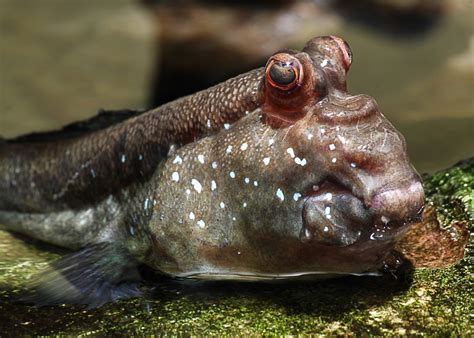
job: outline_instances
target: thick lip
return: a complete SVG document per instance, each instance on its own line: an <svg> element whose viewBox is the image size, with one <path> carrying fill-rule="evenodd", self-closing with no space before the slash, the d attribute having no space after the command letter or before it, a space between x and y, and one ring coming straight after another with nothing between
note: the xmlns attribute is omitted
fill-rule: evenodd
<svg viewBox="0 0 474 338"><path fill-rule="evenodd" d="M352 187L347 187L347 185L331 177L326 177L317 183L309 186L304 195L304 200L315 194L320 193L322 188L324 192L328 191L325 186L328 186L348 192L361 201L372 216L372 223L368 224L363 234L354 244L363 241L371 240L376 241L392 241L401 237L407 230L410 225L421 220L421 217L424 206L420 206L415 212L400 218L388 218L383 211L374 209L374 201L377 205L377 200L380 196L395 195L399 195L401 191L412 191L415 185L422 184L418 181L409 184L396 187L392 184L388 184L377 189L370 198L365 198L356 193Z"/></svg>

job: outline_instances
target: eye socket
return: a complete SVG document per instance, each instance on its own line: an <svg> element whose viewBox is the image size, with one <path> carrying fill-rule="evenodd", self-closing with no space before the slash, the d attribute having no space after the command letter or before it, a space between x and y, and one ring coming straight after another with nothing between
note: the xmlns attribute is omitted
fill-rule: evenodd
<svg viewBox="0 0 474 338"><path fill-rule="evenodd" d="M267 64L265 72L266 80L271 86L283 91L289 91L297 87L301 82L303 73L301 64L296 58L288 54L277 54L270 58Z"/></svg>

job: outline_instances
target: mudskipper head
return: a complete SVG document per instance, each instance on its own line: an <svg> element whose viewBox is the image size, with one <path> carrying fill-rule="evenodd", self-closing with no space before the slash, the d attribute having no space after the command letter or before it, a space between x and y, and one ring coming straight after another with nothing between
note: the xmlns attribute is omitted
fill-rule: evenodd
<svg viewBox="0 0 474 338"><path fill-rule="evenodd" d="M338 37L328 36L311 39L301 52L278 53L269 58L265 71L265 78L262 83L262 99L263 122L284 133L282 149L290 149L289 154L282 154L281 162L298 160L305 164L304 170L294 171L290 169L284 176L287 182L293 181L299 186L305 199L301 239L309 242L313 241L342 246L350 245L360 240L390 240L407 225L419 217L424 201L424 195L419 175L409 161L404 138L382 114L373 98L367 95L352 95L346 91L346 76L352 63L352 52L348 44Z"/></svg>

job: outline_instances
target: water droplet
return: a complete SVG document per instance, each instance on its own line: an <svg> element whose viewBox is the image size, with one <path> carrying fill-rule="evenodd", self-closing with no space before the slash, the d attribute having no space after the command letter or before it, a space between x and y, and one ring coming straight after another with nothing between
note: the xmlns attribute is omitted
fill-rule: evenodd
<svg viewBox="0 0 474 338"><path fill-rule="evenodd" d="M190 220L194 220L195 218L195 214L192 212L189 213L189 218Z"/></svg>
<svg viewBox="0 0 474 338"><path fill-rule="evenodd" d="M213 179L211 182L211 191L214 191L217 187L216 183Z"/></svg>
<svg viewBox="0 0 474 338"><path fill-rule="evenodd" d="M231 153L232 151L232 147L233 149L232 145L228 145L227 150L226 148L226 153Z"/></svg>
<svg viewBox="0 0 474 338"><path fill-rule="evenodd" d="M205 223L203 220L199 220L197 223L197 224L200 228L204 228L206 224Z"/></svg>
<svg viewBox="0 0 474 338"><path fill-rule="evenodd" d="M335 151L336 147L334 144L329 144L328 149L329 147L329 150L333 151L334 149Z"/></svg>
<svg viewBox="0 0 474 338"><path fill-rule="evenodd" d="M213 161L211 165L213 169L216 169L218 165L217 166L217 162Z"/></svg>
<svg viewBox="0 0 474 338"><path fill-rule="evenodd" d="M295 155L293 148L292 149L291 147L287 149L287 153L289 154L292 159L293 157L294 159Z"/></svg>
<svg viewBox="0 0 474 338"><path fill-rule="evenodd" d="M202 164L204 164L204 156L201 154L200 153L197 157L199 162Z"/></svg>
<svg viewBox="0 0 474 338"><path fill-rule="evenodd" d="M225 208L225 203L224 202L220 202L220 208L223 209Z"/></svg>
<svg viewBox="0 0 474 338"><path fill-rule="evenodd" d="M179 180L179 173L177 172L173 172L172 175L172 181L174 181L178 182Z"/></svg>
<svg viewBox="0 0 474 338"><path fill-rule="evenodd" d="M248 145L246 142L242 144L240 148L243 152L244 151L247 150L248 146Z"/></svg>
<svg viewBox="0 0 474 338"><path fill-rule="evenodd" d="M264 166L268 166L268 165L270 161L270 157L266 157L263 159L263 163L266 165Z"/></svg>
<svg viewBox="0 0 474 338"><path fill-rule="evenodd" d="M298 201L301 196L301 194L299 193L294 193L293 196L294 201Z"/></svg>
<svg viewBox="0 0 474 338"><path fill-rule="evenodd" d="M236 176L235 172L233 171L232 170L229 174L229 175L231 178L235 178Z"/></svg>

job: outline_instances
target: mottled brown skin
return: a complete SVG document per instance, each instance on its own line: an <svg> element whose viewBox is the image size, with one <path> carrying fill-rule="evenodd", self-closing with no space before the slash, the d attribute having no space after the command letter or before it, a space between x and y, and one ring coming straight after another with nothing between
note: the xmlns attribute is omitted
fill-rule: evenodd
<svg viewBox="0 0 474 338"><path fill-rule="evenodd" d="M56 211L72 208L78 209L88 205L92 205L138 181L146 181L156 169L158 164L165 158L171 146L180 146L208 134L212 134L223 127L224 123L232 123L257 107L257 90L263 70L257 69L234 78L209 89L142 113L131 114L131 117L118 123L110 115L112 125L107 128L89 131L86 123L81 123L87 127L76 133L73 127L57 133L34 134L30 137L26 136L0 143L0 192L0 210L13 210L25 212Z"/></svg>
<svg viewBox="0 0 474 338"><path fill-rule="evenodd" d="M280 52L271 57L265 69L257 69L208 90L114 124L70 137L66 134L63 142L41 140L29 143L28 137L2 144L0 149L1 165L0 222L13 230L65 247L85 249L58 262L54 271L38 287L41 303L62 302L80 302L95 305L137 293L122 283L136 276L136 265L145 264L167 275L178 277L233 279L270 279L376 273L409 225L418 218L425 200L419 176L410 164L403 137L379 111L374 100L366 95L351 95L346 90L346 74L352 62L350 48L341 38L329 36L311 39L302 51ZM223 122L236 121L233 125L218 131Z"/></svg>

